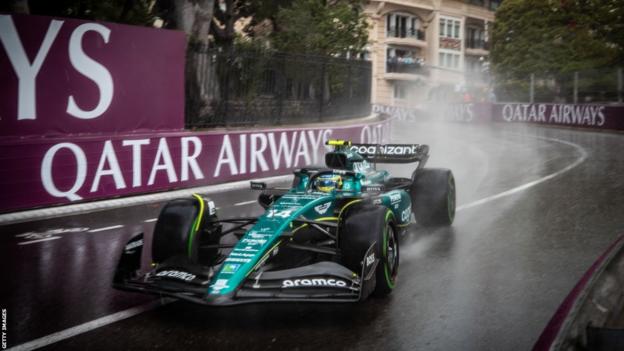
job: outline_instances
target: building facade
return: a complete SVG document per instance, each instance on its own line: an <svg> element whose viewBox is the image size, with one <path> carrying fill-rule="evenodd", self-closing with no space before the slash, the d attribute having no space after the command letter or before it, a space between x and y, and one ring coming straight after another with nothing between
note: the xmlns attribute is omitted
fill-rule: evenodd
<svg viewBox="0 0 624 351"><path fill-rule="evenodd" d="M462 99L478 99L487 94L488 84L487 74L489 62L489 31L494 20L494 14L502 0L370 0L365 10L370 22L368 54L373 63L372 103L377 104L401 106L415 106L429 101Z"/></svg>

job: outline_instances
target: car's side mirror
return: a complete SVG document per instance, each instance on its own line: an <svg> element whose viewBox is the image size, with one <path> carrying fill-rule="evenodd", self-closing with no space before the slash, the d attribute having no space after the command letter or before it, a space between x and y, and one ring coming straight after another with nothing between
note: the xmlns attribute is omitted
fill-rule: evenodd
<svg viewBox="0 0 624 351"><path fill-rule="evenodd" d="M263 193L261 193L258 198L258 202L265 210L272 205L275 200L275 196L271 194Z"/></svg>

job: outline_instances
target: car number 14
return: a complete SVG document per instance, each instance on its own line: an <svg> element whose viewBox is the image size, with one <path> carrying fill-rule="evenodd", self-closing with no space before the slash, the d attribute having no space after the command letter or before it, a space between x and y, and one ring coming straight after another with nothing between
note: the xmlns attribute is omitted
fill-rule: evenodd
<svg viewBox="0 0 624 351"><path fill-rule="evenodd" d="M272 218L276 217L287 218L290 216L293 211L294 210L288 209L290 210L269 210L266 215L267 218Z"/></svg>

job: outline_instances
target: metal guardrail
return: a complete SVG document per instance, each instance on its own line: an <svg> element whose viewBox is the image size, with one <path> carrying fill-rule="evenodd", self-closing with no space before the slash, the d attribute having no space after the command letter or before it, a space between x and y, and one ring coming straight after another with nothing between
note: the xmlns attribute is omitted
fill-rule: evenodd
<svg viewBox="0 0 624 351"><path fill-rule="evenodd" d="M187 68L192 68L198 79L189 79L187 71L186 128L203 128L217 126L256 125L272 125L286 123L302 123L343 119L364 116L370 114L371 72L371 63L368 61L317 56L279 53L262 50L238 50L224 51L195 46L188 49L187 56Z"/></svg>

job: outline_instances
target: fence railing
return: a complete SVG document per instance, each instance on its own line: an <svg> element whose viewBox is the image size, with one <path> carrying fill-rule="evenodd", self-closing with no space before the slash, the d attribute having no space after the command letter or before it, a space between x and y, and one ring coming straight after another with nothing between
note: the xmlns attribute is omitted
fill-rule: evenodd
<svg viewBox="0 0 624 351"><path fill-rule="evenodd" d="M267 125L286 123L301 123L343 119L368 115L370 111L371 73L371 63L367 61L329 57L299 55L270 52L263 50L240 50L222 51L200 47L191 47L187 54L187 68L193 68L193 74L197 74L197 79L187 79L186 125L190 128L262 124Z"/></svg>
<svg viewBox="0 0 624 351"><path fill-rule="evenodd" d="M418 60L410 59L406 62L400 60L396 58L391 58L386 61L386 73L404 73L411 74L428 75L429 71L427 67L422 63L422 60Z"/></svg>
<svg viewBox="0 0 624 351"><path fill-rule="evenodd" d="M481 39L468 38L466 39L465 40L465 47L469 49L478 49L489 50L489 42L486 41Z"/></svg>
<svg viewBox="0 0 624 351"><path fill-rule="evenodd" d="M532 102L578 103L624 103L624 73L622 67L615 67L551 74L531 74L522 78L511 78L503 76L496 77L495 84L498 101Z"/></svg>
<svg viewBox="0 0 624 351"><path fill-rule="evenodd" d="M391 26L388 28L387 35L388 37L405 38L411 38L420 40L424 41L426 39L425 35L425 31L421 30L421 29L401 27Z"/></svg>

